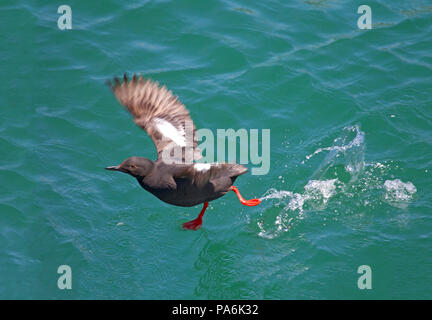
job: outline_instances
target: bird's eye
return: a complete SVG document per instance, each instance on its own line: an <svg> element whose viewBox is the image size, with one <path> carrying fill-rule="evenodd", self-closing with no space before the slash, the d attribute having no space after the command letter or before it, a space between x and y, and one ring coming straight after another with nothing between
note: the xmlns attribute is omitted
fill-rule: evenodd
<svg viewBox="0 0 432 320"><path fill-rule="evenodd" d="M131 168L136 168L136 166L134 165L130 165Z"/></svg>

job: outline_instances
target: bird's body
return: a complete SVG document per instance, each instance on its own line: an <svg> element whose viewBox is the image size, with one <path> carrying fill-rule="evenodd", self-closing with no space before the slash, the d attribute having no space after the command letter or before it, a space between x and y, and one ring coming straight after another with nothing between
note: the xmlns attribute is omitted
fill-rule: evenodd
<svg viewBox="0 0 432 320"><path fill-rule="evenodd" d="M146 177L138 177L137 180L141 186L161 200L172 205L187 207L194 206L205 202L209 202L221 197L227 193L237 177L246 172L246 168L237 164L212 164L208 166L193 164L186 165L178 164L168 165L161 161L156 161L152 170Z"/></svg>
<svg viewBox="0 0 432 320"><path fill-rule="evenodd" d="M185 106L164 87L159 87L157 83L135 76L129 82L125 74L123 84L116 78L110 87L121 104L123 104L134 117L134 122L145 130L149 134L156 146L158 157L154 162L148 159L140 157L130 157L117 166L113 166L105 169L127 173L136 178L140 185L146 190L164 202L177 206L188 207L203 203L204 207L197 219L183 224L183 228L196 230L202 226L202 217L209 202L218 199L230 191L234 191L244 205L253 206L260 203L259 199L244 200L237 189L233 184L237 177L248 170L240 164L216 163L209 164L193 162L202 158L201 152L198 148L195 127Z"/></svg>

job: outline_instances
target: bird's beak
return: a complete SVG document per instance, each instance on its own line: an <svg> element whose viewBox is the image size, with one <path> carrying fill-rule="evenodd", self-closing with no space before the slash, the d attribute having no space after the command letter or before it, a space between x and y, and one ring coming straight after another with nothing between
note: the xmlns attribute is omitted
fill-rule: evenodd
<svg viewBox="0 0 432 320"><path fill-rule="evenodd" d="M121 169L120 165L116 165L118 166L112 166L104 168L107 170L116 171L121 171Z"/></svg>

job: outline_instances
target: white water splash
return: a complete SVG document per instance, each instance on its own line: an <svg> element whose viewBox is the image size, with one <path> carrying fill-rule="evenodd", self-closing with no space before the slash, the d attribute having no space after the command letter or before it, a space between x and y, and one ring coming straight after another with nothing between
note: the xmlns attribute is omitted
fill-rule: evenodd
<svg viewBox="0 0 432 320"><path fill-rule="evenodd" d="M309 181L307 185L305 187L306 192L311 195L315 195L315 198L322 196L322 201L326 204L329 198L330 199L334 194L336 189L336 185L334 184L339 180L337 179L329 179L331 180L326 180L322 181L318 180L313 180Z"/></svg>
<svg viewBox="0 0 432 320"><path fill-rule="evenodd" d="M328 151L345 152L350 149L356 147L361 147L364 143L365 137L365 133L360 130L358 125L353 126L349 126L344 128L344 132L355 132L356 136L349 143L345 144L346 137L339 137L334 140L333 145L329 147L319 148L311 154L306 156L305 159L301 163L303 164L314 156L324 151Z"/></svg>
<svg viewBox="0 0 432 320"><path fill-rule="evenodd" d="M384 201L393 206L398 207L406 207L408 203L413 197L417 190L413 183L409 182L404 182L399 179L392 180L386 180L384 184L385 193L384 196Z"/></svg>
<svg viewBox="0 0 432 320"><path fill-rule="evenodd" d="M320 148L306 157L306 161L325 150L329 152L317 166L304 187L304 191L298 193L285 190L269 189L260 200L267 200L270 206L263 210L257 222L260 237L272 239L288 231L309 215L326 209L331 206L328 214L335 219L341 214L347 215L368 212L384 202L396 207L403 208L409 204L417 190L412 182L403 182L399 179L395 179L393 171L398 170L398 165L391 161L365 163L364 159L365 151L365 133L360 130L358 125L343 128L341 136L335 139L332 146ZM338 203L332 203L331 199L337 195L342 196L345 201L349 200L350 205L340 209ZM282 173L278 179L283 181L284 177ZM386 180L390 177L395 180Z"/></svg>
<svg viewBox="0 0 432 320"><path fill-rule="evenodd" d="M259 236L266 238L271 239L283 232L288 231L296 220L300 220L303 219L304 207L306 205L310 206L319 211L325 208L328 201L335 193L336 189L337 179L332 179L328 180L311 180L305 185L303 193L295 193L283 190L279 191L273 188L268 191L260 200L264 200L275 199L280 200L279 204L285 205L283 209L275 218L272 228L267 228L263 219L259 221L257 225L260 229ZM265 229L274 229L269 232Z"/></svg>
<svg viewBox="0 0 432 320"><path fill-rule="evenodd" d="M293 195L293 193L289 191L279 191L274 188L271 188L266 192L264 196L260 198L260 200L275 199L282 199L286 197L289 197Z"/></svg>

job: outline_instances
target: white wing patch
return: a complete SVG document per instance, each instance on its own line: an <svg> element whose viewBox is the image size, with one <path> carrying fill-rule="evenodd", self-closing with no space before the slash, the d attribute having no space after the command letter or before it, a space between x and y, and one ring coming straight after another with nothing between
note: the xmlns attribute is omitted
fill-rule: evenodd
<svg viewBox="0 0 432 320"><path fill-rule="evenodd" d="M176 144L182 147L186 146L185 134L183 130L179 130L176 128L169 122L163 119L157 118L156 118L152 120L156 123L156 127L161 134L165 137L171 140Z"/></svg>
<svg viewBox="0 0 432 320"><path fill-rule="evenodd" d="M211 168L211 164L207 163L195 163L194 166L195 170L200 171L206 171L210 169Z"/></svg>

